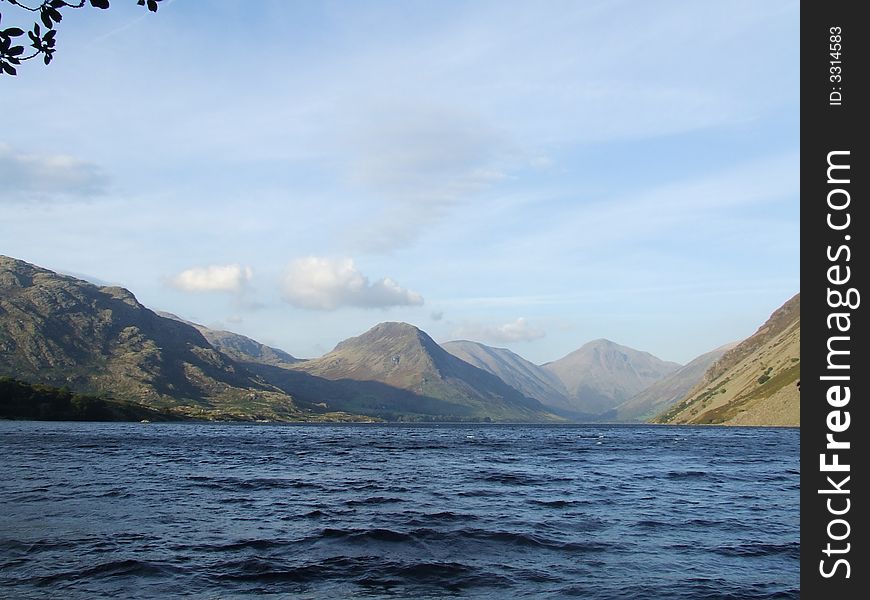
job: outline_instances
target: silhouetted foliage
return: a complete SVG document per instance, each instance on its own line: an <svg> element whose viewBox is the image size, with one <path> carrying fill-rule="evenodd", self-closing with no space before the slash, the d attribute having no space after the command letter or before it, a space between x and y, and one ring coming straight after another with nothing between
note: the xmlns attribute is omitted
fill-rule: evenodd
<svg viewBox="0 0 870 600"><path fill-rule="evenodd" d="M18 27L0 28L0 75L17 75L16 66L27 60L33 59L41 55L46 66L50 63L56 50L56 25L62 21L63 16L61 11L65 9L80 9L88 4L92 7L100 9L108 9L110 4L109 0L80 0L76 2L68 2L64 0L44 0L37 5L35 0L31 3L20 0L0 0L0 4L5 2L21 10L38 14L39 20L33 23L31 30L26 32L30 42L29 47L33 49L31 53L25 55L25 46L20 43L26 41L17 39L22 37L25 31ZM157 12L159 0L137 0L137 5L146 6L152 12ZM2 12L0 12L0 26L2 26Z"/></svg>
<svg viewBox="0 0 870 600"><path fill-rule="evenodd" d="M142 419L163 421L172 420L179 420L179 416L163 411L159 411L135 404L100 398L96 396L73 393L65 386L59 389L51 386L23 382L10 377L0 377L0 419L13 419L62 421L137 421Z"/></svg>

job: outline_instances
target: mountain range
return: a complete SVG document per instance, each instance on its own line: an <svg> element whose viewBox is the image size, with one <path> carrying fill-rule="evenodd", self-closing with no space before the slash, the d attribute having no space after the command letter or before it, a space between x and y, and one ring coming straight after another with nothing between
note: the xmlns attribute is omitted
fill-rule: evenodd
<svg viewBox="0 0 870 600"><path fill-rule="evenodd" d="M58 274L15 259L0 256L0 374L31 382L69 388L78 392L103 395L156 408L173 408L184 414L209 418L288 418L300 416L300 411L289 395L250 372L216 349L193 326L161 316L141 305L128 290L118 287L101 287L73 277Z"/></svg>
<svg viewBox="0 0 870 600"><path fill-rule="evenodd" d="M373 418L427 420L555 421L561 419L494 376L453 357L417 328L404 324L384 324L341 344L324 358L302 362L284 352L239 335L186 322L168 313L158 314L140 304L130 291L116 287L102 287L7 257L0 257L0 375L162 409L169 408L181 415L218 419L305 420L356 420ZM397 368L387 369L396 354L402 357ZM334 363L354 365L350 372Z"/></svg>
<svg viewBox="0 0 870 600"><path fill-rule="evenodd" d="M406 323L387 322L379 324L363 334L339 343L334 350L320 358L293 364L294 369L329 380L375 381L400 389L411 391L423 397L442 401L447 414L515 421L559 420L548 412L539 401L524 395L498 377L459 359L446 351L422 330Z"/></svg>
<svg viewBox="0 0 870 600"><path fill-rule="evenodd" d="M719 386L722 376L734 381L732 371L764 349L764 373L744 376L776 380L764 390L772 390L784 376L782 368L796 365L791 354L782 359L771 346L780 334L788 336L788 348L799 347L799 300L783 314L798 317L796 326L784 329L781 315L734 349L719 348L682 366L604 339L594 340L558 360L539 366L508 350L465 340L439 344L423 331L407 323L382 323L360 335L342 342L324 356L307 361L234 332L217 330L143 307L126 288L100 286L7 257L0 257L0 375L162 410L183 417L218 419L297 420L450 420L548 422L641 422L663 411L660 422L750 422L756 417L773 419L755 400L758 393L747 389L734 398L720 391L715 404L700 386ZM734 400L743 404L737 415L722 407ZM701 395L706 403L702 412L691 399Z"/></svg>

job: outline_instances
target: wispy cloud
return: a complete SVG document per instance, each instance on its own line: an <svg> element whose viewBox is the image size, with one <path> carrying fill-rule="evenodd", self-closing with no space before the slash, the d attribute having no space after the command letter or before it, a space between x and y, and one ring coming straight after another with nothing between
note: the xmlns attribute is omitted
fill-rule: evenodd
<svg viewBox="0 0 870 600"><path fill-rule="evenodd" d="M333 310L343 307L384 308L393 306L422 305L425 300L419 293L403 288L390 278L386 277L372 282L356 268L352 259L334 259L319 257L309 257L293 261L287 268L283 283L283 298L292 305L301 308L317 310Z"/></svg>
<svg viewBox="0 0 870 600"><path fill-rule="evenodd" d="M195 293L204 292L222 292L241 293L253 277L253 272L250 267L237 264L230 264L226 265L214 265L187 269L170 278L167 284L182 291Z"/></svg>
<svg viewBox="0 0 870 600"><path fill-rule="evenodd" d="M65 154L39 154L22 152L6 144L0 143L0 203L4 198L8 201L47 200L75 197L84 198L104 194L107 182L107 178L96 164Z"/></svg>
<svg viewBox="0 0 870 600"><path fill-rule="evenodd" d="M499 325L493 325L477 323L466 323L459 327L453 335L458 338L497 343L509 343L535 340L545 337L546 333L543 329L530 323L526 318L520 317L512 321Z"/></svg>
<svg viewBox="0 0 870 600"><path fill-rule="evenodd" d="M505 137L483 119L462 111L439 107L422 108L373 106L368 108L365 122L357 125L348 143L351 152L347 168L350 181L370 195L379 210L373 220L354 233L355 245L363 251L384 252L409 245L415 241L426 228L443 217L450 209L503 179L505 163L510 159L510 146Z"/></svg>

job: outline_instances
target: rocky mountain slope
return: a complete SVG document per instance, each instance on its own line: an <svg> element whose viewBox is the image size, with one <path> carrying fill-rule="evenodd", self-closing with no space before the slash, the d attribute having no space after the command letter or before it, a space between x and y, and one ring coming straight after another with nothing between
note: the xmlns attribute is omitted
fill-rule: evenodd
<svg viewBox="0 0 870 600"><path fill-rule="evenodd" d="M250 362L281 367L287 367L301 360L280 349L268 346L243 335L228 331L212 329L200 324L185 320L174 314L163 311L157 311L158 315L188 324L198 330L213 347L234 360L243 363Z"/></svg>
<svg viewBox="0 0 870 600"><path fill-rule="evenodd" d="M613 421L623 423L638 423L645 422L659 414L677 402L683 399L690 390L701 381L710 366L737 344L728 344L701 355L677 370L652 384L631 398L616 407Z"/></svg>
<svg viewBox="0 0 870 600"><path fill-rule="evenodd" d="M652 384L680 368L680 364L661 360L651 354L620 345L605 339L598 339L590 342L559 360L541 365L544 369L553 374L561 381L567 393L572 409L579 413L595 415L600 419L613 419L616 407Z"/></svg>
<svg viewBox="0 0 870 600"><path fill-rule="evenodd" d="M77 392L103 395L156 408L170 407L180 413L208 418L295 418L300 412L291 397L251 373L210 345L200 332L186 324L162 317L141 305L128 290L118 287L101 287L11 258L0 256L0 374L31 382L66 387Z"/></svg>
<svg viewBox="0 0 870 600"><path fill-rule="evenodd" d="M413 392L417 399L395 409L415 410L414 402L441 402L442 408L458 418L483 417L498 421L535 421L558 420L536 400L527 397L491 373L475 367L445 351L424 332L413 326L403 323L381 323L360 336L340 342L333 351L320 358L294 364L292 369L325 379L347 382L351 380L384 384L393 388Z"/></svg>
<svg viewBox="0 0 870 600"><path fill-rule="evenodd" d="M773 313L757 332L727 352L708 369L702 381L691 390L684 399L654 419L658 423L725 424L735 425L798 426L800 422L800 394L798 384L800 377L800 294L797 294Z"/></svg>

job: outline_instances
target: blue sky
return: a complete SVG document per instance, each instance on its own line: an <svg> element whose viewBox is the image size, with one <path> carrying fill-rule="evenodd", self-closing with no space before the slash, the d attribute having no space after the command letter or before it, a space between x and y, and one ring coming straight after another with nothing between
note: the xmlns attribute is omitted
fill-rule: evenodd
<svg viewBox="0 0 870 600"><path fill-rule="evenodd" d="M59 50L52 65L23 64L17 77L0 79L3 107L0 123L0 252L44 266L128 286L145 305L250 336L305 358L316 355L386 319L413 322L441 342L464 337L511 349L537 363L553 360L600 336L679 362L752 333L770 313L799 289L799 2L546 1L542 2L304 2L227 0L163 2L156 16L121 0L109 10L69 10L59 30ZM4 25L14 22L4 6Z"/></svg>

